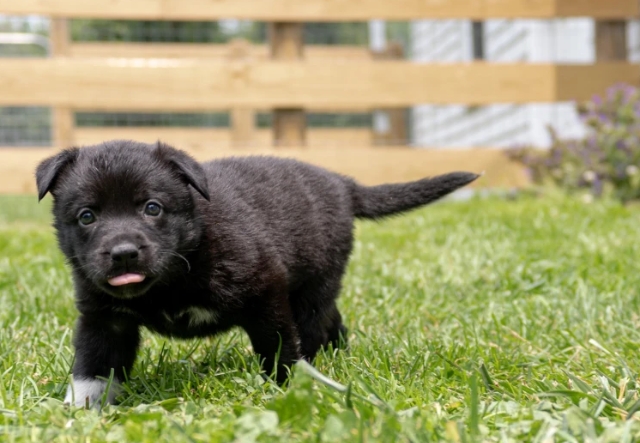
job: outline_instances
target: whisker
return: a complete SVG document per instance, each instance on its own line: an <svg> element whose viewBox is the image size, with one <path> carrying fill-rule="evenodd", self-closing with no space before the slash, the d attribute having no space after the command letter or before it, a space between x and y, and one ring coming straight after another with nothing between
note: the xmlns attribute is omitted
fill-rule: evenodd
<svg viewBox="0 0 640 443"><path fill-rule="evenodd" d="M190 263L187 258L180 254L174 251L166 250L159 250L160 253L163 253L169 255L175 256L183 260L187 265L188 271L186 272L191 272L191 267Z"/></svg>

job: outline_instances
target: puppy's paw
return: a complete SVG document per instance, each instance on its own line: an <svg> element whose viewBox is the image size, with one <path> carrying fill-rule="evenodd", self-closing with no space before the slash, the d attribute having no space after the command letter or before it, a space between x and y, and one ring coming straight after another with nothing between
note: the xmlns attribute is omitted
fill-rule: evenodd
<svg viewBox="0 0 640 443"><path fill-rule="evenodd" d="M108 381L92 378L74 378L72 383L68 387L64 402L66 404L73 405L79 407L89 407L95 409L100 410L104 401L105 404L113 404L118 388L118 383L113 381L110 386Z"/></svg>

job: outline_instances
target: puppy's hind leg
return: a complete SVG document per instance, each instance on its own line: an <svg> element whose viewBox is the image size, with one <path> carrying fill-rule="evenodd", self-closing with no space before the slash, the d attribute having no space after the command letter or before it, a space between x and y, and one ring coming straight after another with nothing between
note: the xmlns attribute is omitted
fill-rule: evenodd
<svg viewBox="0 0 640 443"><path fill-rule="evenodd" d="M332 322L328 330L328 344L332 345L333 349L348 349L348 329L344 325L342 321L342 317L334 303L332 318Z"/></svg>
<svg viewBox="0 0 640 443"><path fill-rule="evenodd" d="M291 302L295 319L301 339L301 351L305 359L311 361L320 349L331 343L334 349L346 346L347 330L343 324L341 315L336 306L336 300L341 289L340 276L335 277L320 281L315 280L304 285L292 295Z"/></svg>
<svg viewBox="0 0 640 443"><path fill-rule="evenodd" d="M263 361L263 367L267 375L271 375L276 369L276 381L281 384L288 379L288 368L301 358L299 345L300 341L287 296L286 291L276 295L266 294L263 298L253 301L247 316L242 321L241 327L247 332L251 341L254 351Z"/></svg>

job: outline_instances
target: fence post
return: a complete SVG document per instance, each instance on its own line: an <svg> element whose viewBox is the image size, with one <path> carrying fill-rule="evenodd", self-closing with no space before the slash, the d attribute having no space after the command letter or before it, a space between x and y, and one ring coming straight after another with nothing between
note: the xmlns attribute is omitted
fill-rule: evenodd
<svg viewBox="0 0 640 443"><path fill-rule="evenodd" d="M249 146L253 144L255 132L255 110L245 106L237 106L232 108L230 113L231 119L231 146ZM251 56L251 43L245 39L234 39L229 44L229 51L228 56L230 61L245 62Z"/></svg>
<svg viewBox="0 0 640 443"><path fill-rule="evenodd" d="M274 60L290 61L293 60L301 60L303 56L304 43L303 36L303 23L278 22L270 24L270 34L269 32L271 57ZM277 146L304 146L306 143L306 119L304 109L300 108L277 108L273 110L273 130L274 144Z"/></svg>
<svg viewBox="0 0 640 443"><path fill-rule="evenodd" d="M53 144L58 148L65 148L74 144L74 113L72 109L67 107L57 107L53 109ZM67 19L56 18L52 18L50 30L50 52L53 57L64 57L69 55L70 36Z"/></svg>
<svg viewBox="0 0 640 443"><path fill-rule="evenodd" d="M406 108L386 108L378 110L387 114L388 126L384 132L373 131L373 145L395 145L404 144L408 140L406 114ZM396 60L404 58L404 51L402 46L397 43L392 43L386 47L383 51L374 51L372 54L374 60Z"/></svg>
<svg viewBox="0 0 640 443"><path fill-rule="evenodd" d="M596 61L623 61L627 60L627 22L623 20L609 20L605 21L596 21Z"/></svg>

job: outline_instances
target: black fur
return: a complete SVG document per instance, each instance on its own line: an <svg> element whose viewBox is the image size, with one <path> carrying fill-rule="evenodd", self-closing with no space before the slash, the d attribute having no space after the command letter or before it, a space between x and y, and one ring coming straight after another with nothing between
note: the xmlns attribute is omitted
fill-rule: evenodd
<svg viewBox="0 0 640 443"><path fill-rule="evenodd" d="M279 382L286 378L286 366L301 358L312 359L321 347L344 338L346 331L336 305L342 278L352 247L354 217L376 219L425 205L475 180L478 175L460 172L404 184L363 187L350 179L298 161L265 157L231 158L200 164L182 152L162 144L150 145L127 141L113 141L96 146L67 150L43 162L36 171L40 199L49 191L54 195L54 215L59 245L71 264L80 314L74 341L76 349L74 380L108 376L112 368L120 381L132 367L139 342L139 327L144 326L164 335L182 338L210 336L240 325L248 334L255 351L263 358L266 371L276 369ZM106 281L127 271L145 275L145 281L114 288ZM139 250L136 257L124 262L112 257L115 246L134 245ZM95 213L95 222L82 226L77 219L86 207ZM146 215L144 207L152 199L163 207L160 216Z"/></svg>

